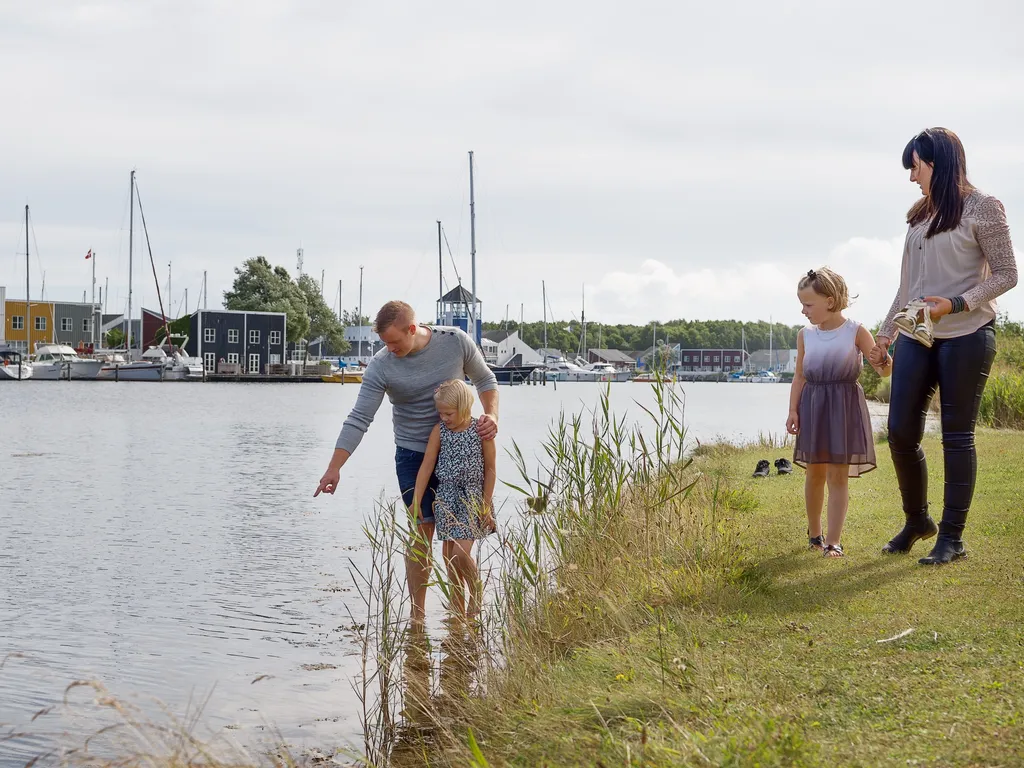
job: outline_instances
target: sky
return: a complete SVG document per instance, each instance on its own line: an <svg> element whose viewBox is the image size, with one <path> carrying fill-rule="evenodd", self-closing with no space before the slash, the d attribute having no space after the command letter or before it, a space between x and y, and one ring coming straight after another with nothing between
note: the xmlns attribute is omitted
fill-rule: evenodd
<svg viewBox="0 0 1024 768"><path fill-rule="evenodd" d="M92 290L89 248L96 253L97 286L109 285L107 310L125 311L128 285L129 173L135 169L158 281L175 314L196 307L205 272L209 307L218 307L241 262L259 254L295 273L300 247L306 273L325 280L325 300L354 308L362 266L364 314L395 297L410 301L423 319L432 319L439 290L437 220L444 226L443 289L471 282L468 151L474 151L477 285L485 320L542 319L544 284L550 315L578 319L584 300L588 321L639 324L676 318L801 321L794 283L805 271L828 263L846 277L856 300L848 315L869 324L881 319L897 291L906 212L918 193L899 161L904 145L918 130L938 124L955 130L965 142L971 181L1003 201L1020 253L1024 240L1024 56L1019 41L1024 12L1015 2L742 2L476 2L413 2L153 0L26 3L0 0L0 149L0 282L12 299L25 295L24 206L30 205L30 291L38 299L45 273L46 299L80 300ZM137 210L132 303L156 308L156 284ZM1024 321L1024 287L1005 295L1000 308Z"/></svg>

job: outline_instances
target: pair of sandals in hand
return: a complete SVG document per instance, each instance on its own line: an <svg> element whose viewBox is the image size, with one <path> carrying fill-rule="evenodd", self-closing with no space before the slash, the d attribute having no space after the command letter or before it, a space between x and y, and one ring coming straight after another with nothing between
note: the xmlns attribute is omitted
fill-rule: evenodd
<svg viewBox="0 0 1024 768"><path fill-rule="evenodd" d="M907 306L895 315L893 321L896 326L910 335L923 345L929 348L933 346L933 323L930 311L930 305L924 301L923 296L909 302Z"/></svg>

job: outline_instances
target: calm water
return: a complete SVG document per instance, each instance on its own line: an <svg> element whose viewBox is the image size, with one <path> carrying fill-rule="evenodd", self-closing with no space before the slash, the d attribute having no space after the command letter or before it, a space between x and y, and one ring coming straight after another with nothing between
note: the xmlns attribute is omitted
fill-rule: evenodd
<svg viewBox="0 0 1024 768"><path fill-rule="evenodd" d="M350 683L357 664L347 606L358 616L360 607L348 571L350 559L363 564L367 555L360 526L382 492L397 497L388 404L346 468L336 497L311 498L358 386L30 382L0 386L0 657L18 651L0 671L0 737L13 727L35 735L0 744L0 765L21 763L59 738L75 744L99 723L88 691L72 691L70 708L61 707L29 724L33 714L60 701L67 684L80 679L98 679L112 692L152 712L156 700L178 715L203 704L199 733L219 734L253 747L280 735L295 746L332 746L351 741L359 728ZM784 430L789 386L686 383L686 420L693 438L747 439ZM529 456L561 409L576 411L595 406L602 384L565 384L501 389L501 442L517 441ZM634 401L653 403L650 386L625 383L611 386L612 409L642 415ZM499 479L516 480L510 461L499 448Z"/></svg>

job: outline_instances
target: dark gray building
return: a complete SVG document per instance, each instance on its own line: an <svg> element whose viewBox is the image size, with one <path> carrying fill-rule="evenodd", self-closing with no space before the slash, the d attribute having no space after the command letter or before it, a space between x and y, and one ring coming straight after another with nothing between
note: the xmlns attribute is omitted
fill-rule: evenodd
<svg viewBox="0 0 1024 768"><path fill-rule="evenodd" d="M79 349L86 348L95 342L95 346L102 346L100 327L102 314L99 306L88 303L53 302L51 320L53 324L52 336L57 342Z"/></svg>
<svg viewBox="0 0 1024 768"><path fill-rule="evenodd" d="M244 373L261 374L266 372L267 365L285 363L287 328L287 316L282 313L222 310L200 310L192 314L188 341L185 348L189 355L201 358L206 372L215 373L219 363L240 364Z"/></svg>

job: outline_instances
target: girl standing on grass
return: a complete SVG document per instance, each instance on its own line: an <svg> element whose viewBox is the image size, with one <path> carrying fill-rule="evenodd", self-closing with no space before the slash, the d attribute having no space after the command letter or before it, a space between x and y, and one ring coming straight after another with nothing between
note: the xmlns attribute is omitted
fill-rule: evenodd
<svg viewBox="0 0 1024 768"><path fill-rule="evenodd" d="M496 529L493 514L493 495L496 479L496 448L493 440L481 441L476 426L476 419L472 417L473 392L463 380L450 380L441 384L435 392L434 399L441 421L431 432L422 464L415 485L413 509L416 514L435 468L439 483L433 507L437 533L443 544L443 556L451 586L452 610L473 620L480 614L482 586L472 552L473 541L484 537ZM469 593L467 606L465 599L467 589Z"/></svg>
<svg viewBox="0 0 1024 768"><path fill-rule="evenodd" d="M802 313L811 324L798 333L796 370L792 386L787 431L796 436L794 463L806 469L805 498L810 548L823 551L825 557L844 557L841 538L849 501L848 480L876 468L876 461L871 424L864 393L859 383L863 360L876 345L871 333L859 323L845 318L842 313L850 304L847 285L841 276L826 267L810 271L798 282L798 297L802 305ZM828 527L826 537L822 536L821 518L826 484L828 488ZM873 366L881 376L889 376L893 367L887 355L882 363Z"/></svg>

